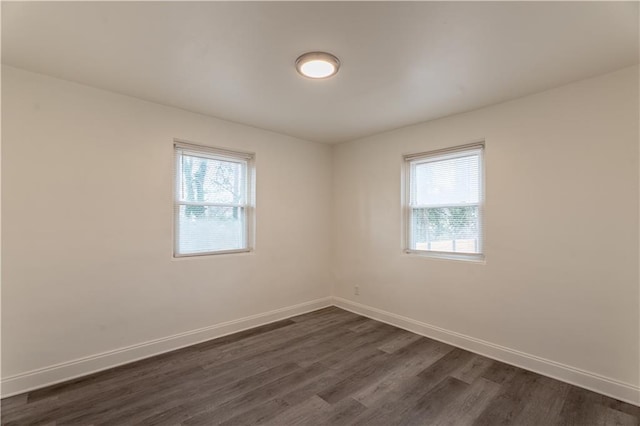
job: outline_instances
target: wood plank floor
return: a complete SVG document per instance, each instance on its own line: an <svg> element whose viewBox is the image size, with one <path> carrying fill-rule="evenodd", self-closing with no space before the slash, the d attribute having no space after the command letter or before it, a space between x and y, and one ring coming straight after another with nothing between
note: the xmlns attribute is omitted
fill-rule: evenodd
<svg viewBox="0 0 640 426"><path fill-rule="evenodd" d="M492 360L337 308L331 307L57 385L2 400L2 425L248 425L252 424L287 425L573 425L639 425L640 408L533 373Z"/></svg>

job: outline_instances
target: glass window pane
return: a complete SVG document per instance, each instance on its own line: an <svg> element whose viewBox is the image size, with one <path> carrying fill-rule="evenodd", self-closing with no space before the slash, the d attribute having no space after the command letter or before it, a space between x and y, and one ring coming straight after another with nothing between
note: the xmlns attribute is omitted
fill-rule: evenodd
<svg viewBox="0 0 640 426"><path fill-rule="evenodd" d="M478 206L466 206L464 207L420 208L412 208L412 250L428 250L461 253L479 253L480 245L479 236L480 236Z"/></svg>
<svg viewBox="0 0 640 426"><path fill-rule="evenodd" d="M471 203L478 203L480 195L479 168L479 156L475 154L467 156L415 164L413 174L415 182L412 205L445 205Z"/></svg>
<svg viewBox="0 0 640 426"><path fill-rule="evenodd" d="M179 176L178 200L180 201L245 204L246 172L246 167L245 163L208 158L182 154L179 158L178 170Z"/></svg>
<svg viewBox="0 0 640 426"><path fill-rule="evenodd" d="M240 207L194 206L180 205L178 214L177 249L177 254L189 254L227 250L233 250L246 248L244 219L245 209Z"/></svg>

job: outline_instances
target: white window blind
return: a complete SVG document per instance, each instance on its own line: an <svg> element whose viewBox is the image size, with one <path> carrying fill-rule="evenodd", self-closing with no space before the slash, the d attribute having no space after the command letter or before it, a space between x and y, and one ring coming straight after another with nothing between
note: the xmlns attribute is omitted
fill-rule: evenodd
<svg viewBox="0 0 640 426"><path fill-rule="evenodd" d="M475 258L483 257L483 231L482 227L483 203L483 144L474 144L447 150L405 156L407 187L408 192L405 203L408 251L429 253L446 257Z"/></svg>
<svg viewBox="0 0 640 426"><path fill-rule="evenodd" d="M252 215L252 192L253 154L243 153L179 143L175 143L175 156L176 162L174 211L175 219L175 242L174 253L175 257L246 251L250 250Z"/></svg>

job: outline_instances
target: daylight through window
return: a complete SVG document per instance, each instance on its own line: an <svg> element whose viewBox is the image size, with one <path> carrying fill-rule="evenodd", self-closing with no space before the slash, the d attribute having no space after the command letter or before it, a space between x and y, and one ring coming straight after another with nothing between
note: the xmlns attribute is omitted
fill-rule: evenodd
<svg viewBox="0 0 640 426"><path fill-rule="evenodd" d="M475 144L448 150L405 156L407 196L405 205L407 232L407 251L459 258L482 258L483 244L482 216L483 212L483 144Z"/></svg>
<svg viewBox="0 0 640 426"><path fill-rule="evenodd" d="M251 154L241 153L180 143L176 143L175 148L176 163L175 196L175 242L174 253L175 257L209 254L249 251L251 238L252 208L252 198L251 194L253 158Z"/></svg>

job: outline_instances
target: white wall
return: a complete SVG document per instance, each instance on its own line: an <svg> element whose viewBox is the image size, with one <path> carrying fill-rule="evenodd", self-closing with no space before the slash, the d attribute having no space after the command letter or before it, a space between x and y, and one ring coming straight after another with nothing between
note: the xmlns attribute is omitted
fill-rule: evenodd
<svg viewBox="0 0 640 426"><path fill-rule="evenodd" d="M413 126L332 147L312 143L3 66L2 73L2 359L3 395L213 336L326 304L332 285L336 303L517 364L629 400L638 393L639 377L639 231L638 67L631 68L492 107ZM459 145L480 139L486 140L486 264L420 258L401 253L400 171L402 154ZM173 137L257 153L257 247L255 253L176 260L171 258ZM361 295L353 296L353 285L359 285Z"/></svg>
<svg viewBox="0 0 640 426"><path fill-rule="evenodd" d="M329 269L330 251L331 147L216 119L4 66L2 70L2 220L2 379L30 372L29 371L241 318L328 297L330 293ZM257 246L253 254L210 256L176 260L172 258L173 137L215 146L255 152L257 173ZM96 364L77 366L46 377L41 375L14 385L5 383L3 393L46 380L58 380L62 374L79 374L115 361L121 362L142 354L136 351ZM163 345L161 349L191 342L187 339Z"/></svg>
<svg viewBox="0 0 640 426"><path fill-rule="evenodd" d="M580 383L603 376L603 382L590 385L632 399L638 395L640 357L638 247L638 67L633 67L503 104L397 130L336 146L334 153L334 295L343 306L415 327L426 332L513 362L529 363L538 370ZM431 259L401 253L401 155L427 151L482 140L486 140L486 264ZM565 373L551 370L564 363ZM353 295L356 284L360 289L360 296ZM567 377L574 373L582 378Z"/></svg>

